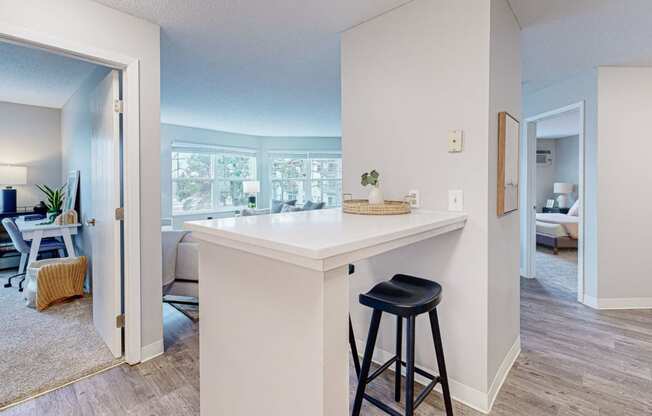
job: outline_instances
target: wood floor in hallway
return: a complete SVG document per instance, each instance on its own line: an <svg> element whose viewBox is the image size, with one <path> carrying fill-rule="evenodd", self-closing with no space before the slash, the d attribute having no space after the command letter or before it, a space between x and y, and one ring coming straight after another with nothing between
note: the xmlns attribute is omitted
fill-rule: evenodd
<svg viewBox="0 0 652 416"><path fill-rule="evenodd" d="M573 294L550 284L543 280L522 280L522 335L523 351L509 375L490 415L556 416L639 416L652 414L652 311L595 311L576 302ZM166 305L165 317L166 325L165 343L168 351L165 355L135 367L124 365L6 410L1 416L50 415L197 415L199 411L199 388L198 325ZM438 394L432 394L417 411L417 415L444 415ZM385 377L373 382L376 394L391 398L391 373L387 372ZM481 414L456 402L455 408L457 416L475 416ZM365 405L363 415L385 415L375 408Z"/></svg>

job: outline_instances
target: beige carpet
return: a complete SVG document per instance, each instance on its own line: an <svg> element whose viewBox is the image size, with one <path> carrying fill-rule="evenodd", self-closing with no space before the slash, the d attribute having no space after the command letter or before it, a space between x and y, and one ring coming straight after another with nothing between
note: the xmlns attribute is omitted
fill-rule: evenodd
<svg viewBox="0 0 652 416"><path fill-rule="evenodd" d="M576 249L560 249L558 255L554 255L551 249L539 246L536 252L536 275L537 279L541 284L572 294L577 294L577 286L578 262Z"/></svg>
<svg viewBox="0 0 652 416"><path fill-rule="evenodd" d="M67 303L55 305L42 312L26 307L21 294L16 287L8 288L2 287L10 273L0 270L0 408L11 403L60 386L69 382L113 365L117 362L95 330L92 321L92 300L90 296ZM14 279L15 287L19 280Z"/></svg>

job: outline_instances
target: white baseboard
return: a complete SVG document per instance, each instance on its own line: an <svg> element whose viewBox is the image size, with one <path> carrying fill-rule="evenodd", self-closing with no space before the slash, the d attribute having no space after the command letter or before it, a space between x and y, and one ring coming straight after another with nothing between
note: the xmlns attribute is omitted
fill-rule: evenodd
<svg viewBox="0 0 652 416"><path fill-rule="evenodd" d="M147 345L141 348L141 363L152 359L163 354L164 350L164 346L163 339Z"/></svg>
<svg viewBox="0 0 652 416"><path fill-rule="evenodd" d="M457 381L449 377L449 387L451 391L451 395L453 399L473 409L485 414L489 413L490 403L488 394L482 392ZM376 347L372 360L375 363L379 365L383 364L393 357L395 353L390 353ZM415 381L425 387L431 381L415 373ZM365 348L365 342L360 340L356 340L358 351L363 355ZM438 370L431 368L420 366L419 367L434 375L439 375ZM438 384L434 389L441 394L441 386ZM403 374L405 374L405 369L403 366ZM520 341L519 343L519 351L520 349Z"/></svg>
<svg viewBox="0 0 652 416"><path fill-rule="evenodd" d="M597 298L584 293L584 304L592 308L597 309L652 309L652 298Z"/></svg>
<svg viewBox="0 0 652 416"><path fill-rule="evenodd" d="M505 357L490 387L488 395L488 408L487 413L491 411L496 398L513 365L521 353L521 339L519 335Z"/></svg>

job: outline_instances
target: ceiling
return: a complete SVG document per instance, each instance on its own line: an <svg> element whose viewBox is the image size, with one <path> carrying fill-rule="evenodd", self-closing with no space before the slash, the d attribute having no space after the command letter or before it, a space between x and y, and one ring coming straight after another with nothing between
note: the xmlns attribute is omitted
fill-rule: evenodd
<svg viewBox="0 0 652 416"><path fill-rule="evenodd" d="M95 65L48 52L8 43L0 42L0 101L54 108L61 108L76 91L97 66Z"/></svg>
<svg viewBox="0 0 652 416"><path fill-rule="evenodd" d="M556 139L578 135L580 128L580 112L578 108L552 117L541 120L537 122L537 139Z"/></svg>
<svg viewBox="0 0 652 416"><path fill-rule="evenodd" d="M340 75L339 48L340 32L403 4L409 0L246 0L194 0L190 2L155 0L95 0L106 5L161 25L161 116L163 122L168 123L268 136L340 136ZM508 0L522 28L523 81L525 92L534 91L601 65L652 65L652 0ZM31 49L0 43L0 100L50 107L60 108L91 72L94 65Z"/></svg>
<svg viewBox="0 0 652 416"><path fill-rule="evenodd" d="M192 1L130 0L95 0L100 3L158 24L161 28L161 55L162 67L161 114L162 122L250 134L285 136L340 136L340 65L339 32L407 2L407 0L197 0Z"/></svg>
<svg viewBox="0 0 652 416"><path fill-rule="evenodd" d="M508 0L522 28L522 53L524 90L528 92L538 90L550 85L601 65L652 65L652 1L648 0Z"/></svg>

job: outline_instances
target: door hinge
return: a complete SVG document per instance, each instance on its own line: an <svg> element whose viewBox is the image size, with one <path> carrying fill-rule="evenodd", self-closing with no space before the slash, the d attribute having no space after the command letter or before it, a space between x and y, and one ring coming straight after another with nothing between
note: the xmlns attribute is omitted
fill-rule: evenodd
<svg viewBox="0 0 652 416"><path fill-rule="evenodd" d="M115 209L115 220L120 221L124 221L124 208L122 207L120 207Z"/></svg>
<svg viewBox="0 0 652 416"><path fill-rule="evenodd" d="M116 316L116 328L124 328L125 324L125 318L124 314L119 314L121 315Z"/></svg>
<svg viewBox="0 0 652 416"><path fill-rule="evenodd" d="M123 100L115 100L114 103L114 111L117 113L122 114L124 111L124 104Z"/></svg>

